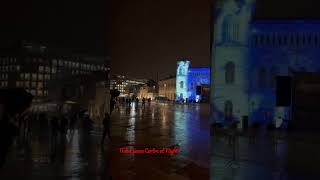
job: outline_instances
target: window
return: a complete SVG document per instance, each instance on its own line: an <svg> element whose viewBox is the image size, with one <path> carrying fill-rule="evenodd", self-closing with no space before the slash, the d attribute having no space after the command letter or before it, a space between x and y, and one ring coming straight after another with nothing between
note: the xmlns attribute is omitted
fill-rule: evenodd
<svg viewBox="0 0 320 180"><path fill-rule="evenodd" d="M32 82L31 86L32 85L31 87L33 88L36 88L36 82Z"/></svg>
<svg viewBox="0 0 320 180"><path fill-rule="evenodd" d="M43 91L42 90L38 90L37 93L38 96L42 96L43 95Z"/></svg>
<svg viewBox="0 0 320 180"><path fill-rule="evenodd" d="M50 67L48 66L45 67L45 72L50 73Z"/></svg>
<svg viewBox="0 0 320 180"><path fill-rule="evenodd" d="M271 88L275 88L276 86L276 79L278 71L277 68L278 67L272 66L270 70L270 86Z"/></svg>
<svg viewBox="0 0 320 180"><path fill-rule="evenodd" d="M32 80L36 80L37 78L37 74L33 73L32 76Z"/></svg>
<svg viewBox="0 0 320 180"><path fill-rule="evenodd" d="M38 80L43 80L43 74L38 74Z"/></svg>
<svg viewBox="0 0 320 180"><path fill-rule="evenodd" d="M230 84L234 83L235 77L235 66L233 62L228 62L225 67L225 80L226 84Z"/></svg>
<svg viewBox="0 0 320 180"><path fill-rule="evenodd" d="M43 72L44 71L44 67L43 66L39 66L39 72Z"/></svg>
<svg viewBox="0 0 320 180"><path fill-rule="evenodd" d="M183 88L184 86L184 82L182 81L180 81L180 88Z"/></svg>
<svg viewBox="0 0 320 180"><path fill-rule="evenodd" d="M30 74L29 73L25 73L25 75L24 73L25 79L30 79Z"/></svg>
<svg viewBox="0 0 320 180"><path fill-rule="evenodd" d="M30 82L29 81L25 81L24 85L25 83L25 87L29 88L30 86Z"/></svg>
<svg viewBox="0 0 320 180"><path fill-rule="evenodd" d="M231 120L232 122L233 107L233 105L231 101L229 100L225 102L224 111L225 120L230 122Z"/></svg>
<svg viewBox="0 0 320 180"><path fill-rule="evenodd" d="M269 46L270 42L270 37L271 36L267 35L266 40L266 44L268 44Z"/></svg>
<svg viewBox="0 0 320 180"><path fill-rule="evenodd" d="M265 88L267 83L267 76L266 69L263 67L261 67L258 72L258 84L259 88Z"/></svg>

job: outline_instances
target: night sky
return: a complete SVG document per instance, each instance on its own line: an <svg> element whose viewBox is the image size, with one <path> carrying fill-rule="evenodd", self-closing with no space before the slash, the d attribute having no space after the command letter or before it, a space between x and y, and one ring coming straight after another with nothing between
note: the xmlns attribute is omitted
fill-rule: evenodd
<svg viewBox="0 0 320 180"><path fill-rule="evenodd" d="M103 55L108 54L108 41L107 37L108 33L108 26L110 19L108 0L98 0L90 1L68 0L29 0L25 1L15 0L0 2L0 20L1 24L0 37L0 46L7 46L18 40L29 40L37 42L42 42L52 47L64 48L68 51L77 52L81 52L96 55L96 54Z"/></svg>
<svg viewBox="0 0 320 180"><path fill-rule="evenodd" d="M166 75L175 74L176 63L179 58L186 58L192 61L192 66L209 66L210 62L210 37L209 39L210 31L210 9L208 0L140 0L114 0L112 7L112 29L111 46L112 72L140 77L151 77L156 78L157 71L160 78Z"/></svg>
<svg viewBox="0 0 320 180"><path fill-rule="evenodd" d="M44 42L50 46L97 55L110 55L112 59L112 72L137 77L155 78L158 72L161 77L175 73L176 61L181 58L186 58L192 61L192 66L210 66L210 0L136 0L98 0L85 2L77 0L31 0L27 1L11 0L0 3L0 20L1 24L0 37L0 46L6 46L15 41L23 39ZM260 0L257 4L257 18L320 18L317 8L320 4L319 0L306 0L302 1L288 0Z"/></svg>

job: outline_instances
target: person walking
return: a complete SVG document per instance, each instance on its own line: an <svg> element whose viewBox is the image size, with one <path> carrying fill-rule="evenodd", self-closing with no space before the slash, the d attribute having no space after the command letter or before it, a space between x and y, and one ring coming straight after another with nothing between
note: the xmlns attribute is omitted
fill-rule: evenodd
<svg viewBox="0 0 320 180"><path fill-rule="evenodd" d="M145 98L143 97L142 101L142 105L145 109Z"/></svg>
<svg viewBox="0 0 320 180"><path fill-rule="evenodd" d="M111 140L110 131L111 122L110 122L111 120L110 115L107 113L106 113L104 118L103 121L103 132L102 136L101 143L103 146L105 139L106 135L108 135L109 140Z"/></svg>

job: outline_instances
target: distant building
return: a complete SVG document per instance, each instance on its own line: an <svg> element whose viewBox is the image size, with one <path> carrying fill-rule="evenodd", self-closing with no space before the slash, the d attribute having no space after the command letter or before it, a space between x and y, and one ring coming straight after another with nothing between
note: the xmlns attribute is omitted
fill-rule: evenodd
<svg viewBox="0 0 320 180"><path fill-rule="evenodd" d="M120 91L120 97L133 96L131 95L137 96L138 92L139 94L140 87L147 83L147 80L145 79L139 79L128 77L121 75L113 75L110 81L110 89L116 89Z"/></svg>
<svg viewBox="0 0 320 180"><path fill-rule="evenodd" d="M159 96L161 97L165 97L172 101L175 101L176 99L176 77L174 76L169 76L169 77L159 80L158 84L159 88Z"/></svg>
<svg viewBox="0 0 320 180"><path fill-rule="evenodd" d="M138 91L137 97L141 99L144 98L148 98L146 99L151 98L153 101L155 98L158 94L158 86L156 82L152 80L149 80L148 82L139 88L139 93Z"/></svg>
<svg viewBox="0 0 320 180"><path fill-rule="evenodd" d="M188 101L189 102L200 102L198 101L204 102L204 100L208 102L209 101L208 96L208 88L210 84L210 68L208 67L190 67L190 61L186 60L182 60L184 61L178 61L176 81L176 101L184 102ZM205 87L206 91L202 91ZM204 99L202 98L205 97Z"/></svg>
<svg viewBox="0 0 320 180"><path fill-rule="evenodd" d="M37 44L23 42L13 48L2 49L0 53L0 87L4 88L17 87L23 88L34 96L33 108L36 110L46 110L48 106L42 106L46 102L60 102L63 100L68 100L68 96L74 92L67 86L62 88L61 84L67 83L64 80L71 82L84 77L94 72L103 72L103 78L99 80L106 82L107 84L108 78L109 66L106 57L92 57L84 55L72 54L59 51L53 49L49 49L45 46ZM50 91L50 87L60 84L61 90L60 97L58 97L58 92ZM78 95L80 96L80 90L82 86L78 86ZM83 86L87 83L86 82L82 82Z"/></svg>

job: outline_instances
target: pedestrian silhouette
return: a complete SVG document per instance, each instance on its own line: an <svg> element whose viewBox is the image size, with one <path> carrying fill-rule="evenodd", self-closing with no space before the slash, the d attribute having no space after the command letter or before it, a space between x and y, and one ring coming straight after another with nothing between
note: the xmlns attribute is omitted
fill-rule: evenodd
<svg viewBox="0 0 320 180"><path fill-rule="evenodd" d="M103 145L105 140L105 136L108 135L109 140L111 139L110 134L110 128L111 124L110 120L111 122L110 118L111 119L109 114L107 113L106 113L104 118L103 121L103 132L101 142L102 146Z"/></svg>
<svg viewBox="0 0 320 180"><path fill-rule="evenodd" d="M142 106L145 107L145 98L143 96L142 102Z"/></svg>

